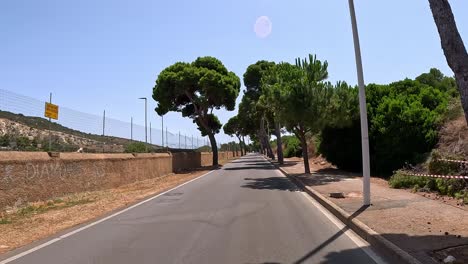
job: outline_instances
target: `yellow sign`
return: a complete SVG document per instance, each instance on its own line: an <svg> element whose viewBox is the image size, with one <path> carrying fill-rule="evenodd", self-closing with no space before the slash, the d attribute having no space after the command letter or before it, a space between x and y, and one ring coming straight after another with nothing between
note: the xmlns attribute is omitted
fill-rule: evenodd
<svg viewBox="0 0 468 264"><path fill-rule="evenodd" d="M49 103L46 102L45 105L45 117L48 117L53 119L58 120L58 115L59 109L58 105L56 105Z"/></svg>

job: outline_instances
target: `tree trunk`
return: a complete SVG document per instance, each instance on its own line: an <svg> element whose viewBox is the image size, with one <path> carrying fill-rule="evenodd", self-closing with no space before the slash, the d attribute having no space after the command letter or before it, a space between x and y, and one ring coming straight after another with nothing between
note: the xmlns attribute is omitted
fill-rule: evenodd
<svg viewBox="0 0 468 264"><path fill-rule="evenodd" d="M274 160L275 158L275 157L271 148L270 141L267 135L265 128L264 121L266 120L262 119L261 122L260 130L262 139L266 148L267 156Z"/></svg>
<svg viewBox="0 0 468 264"><path fill-rule="evenodd" d="M210 141L212 152L213 157L212 164L214 166L218 166L218 150L216 140L214 134L208 134L209 139Z"/></svg>
<svg viewBox="0 0 468 264"><path fill-rule="evenodd" d="M260 153L263 155L265 155L265 149L263 141L263 138L259 129L257 133L258 134L258 138L260 147Z"/></svg>
<svg viewBox="0 0 468 264"><path fill-rule="evenodd" d="M245 139L243 135L242 137L242 145L244 149L244 155L248 154L247 153L247 147L245 143Z"/></svg>
<svg viewBox="0 0 468 264"><path fill-rule="evenodd" d="M303 159L305 171L306 174L310 174L309 158L308 153L307 143L305 137L300 139L301 141L302 149Z"/></svg>
<svg viewBox="0 0 468 264"><path fill-rule="evenodd" d="M457 28L454 16L448 0L429 0L430 7L440 36L442 48L443 50L448 64L454 73L461 99L461 103L465 114L465 119L468 125L468 55L462 39Z"/></svg>
<svg viewBox="0 0 468 264"><path fill-rule="evenodd" d="M237 137L239 141L240 151L241 156L245 155L244 154L242 144L241 138L242 137L238 136Z"/></svg>
<svg viewBox="0 0 468 264"><path fill-rule="evenodd" d="M284 159L282 145L281 131L279 122L275 122L275 132L277 139L277 152L278 160L279 164L284 164Z"/></svg>
<svg viewBox="0 0 468 264"><path fill-rule="evenodd" d="M310 174L309 158L308 153L308 149L307 142L305 134L306 133L302 130L300 131L297 132L299 133L295 133L301 142L302 152L303 159L305 171L306 174Z"/></svg>

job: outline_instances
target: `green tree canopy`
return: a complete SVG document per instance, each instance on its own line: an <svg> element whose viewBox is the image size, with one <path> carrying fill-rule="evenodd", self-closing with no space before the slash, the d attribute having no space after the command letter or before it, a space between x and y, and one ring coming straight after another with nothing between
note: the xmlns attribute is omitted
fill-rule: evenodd
<svg viewBox="0 0 468 264"><path fill-rule="evenodd" d="M248 134L252 136L256 134L260 144L262 146L261 150L266 149L269 157L275 158L270 145L269 134L266 129L272 127L274 123L271 110L268 106L259 101L263 91L261 78L273 68L276 63L263 60L249 66L243 76L244 82L246 89L239 108L239 112L242 113L241 124L246 130Z"/></svg>
<svg viewBox="0 0 468 264"><path fill-rule="evenodd" d="M224 133L231 136L235 136L238 138L241 152L241 155L244 155L244 151L243 144L241 137L245 136L243 128L242 128L240 120L238 116L233 116L235 117L230 118L227 123L223 126Z"/></svg>
<svg viewBox="0 0 468 264"><path fill-rule="evenodd" d="M296 59L296 65L292 65L288 63L282 63L277 65L271 70L270 74L263 79L265 92L264 93L273 106L275 104L275 111L278 115L280 121L287 129L295 134L301 142L305 169L306 174L310 172L307 149L307 139L309 134L317 133L328 122L334 87L329 83L323 82L328 76L327 68L328 62L322 62L312 55L309 55L308 59Z"/></svg>
<svg viewBox="0 0 468 264"><path fill-rule="evenodd" d="M414 80L408 79L386 85L369 84L366 88L366 94L369 123L369 132L371 167L373 172L382 175L387 175L400 168L407 163L412 164L419 162L424 153L430 151L437 142L438 137L437 132L445 113L449 96L447 92L443 92L439 89ZM359 115L348 115L349 121L342 124L331 124L322 131L322 138L319 150L328 160L344 170L361 171L361 156ZM350 104L348 112L351 113L357 112L356 106ZM354 97L357 102L357 88Z"/></svg>
<svg viewBox="0 0 468 264"><path fill-rule="evenodd" d="M156 80L156 84L153 89L153 99L159 103L155 110L159 115L163 115L171 111L181 112L183 117L189 117L196 123L203 136L208 135L213 151L213 165L218 165L217 146L214 135L218 133L222 125L218 119L213 113L213 109L219 109L224 108L229 111L234 110L237 96L240 90L240 79L232 72L228 71L221 61L213 57L199 57L193 63L178 62L168 67L161 72Z"/></svg>
<svg viewBox="0 0 468 264"><path fill-rule="evenodd" d="M431 68L429 72L428 73L424 73L417 77L416 76L416 80L423 84L425 84L438 89L443 92L447 92L452 96L454 97L459 96L459 92L458 92L455 79L452 77L445 76L441 71L435 68Z"/></svg>

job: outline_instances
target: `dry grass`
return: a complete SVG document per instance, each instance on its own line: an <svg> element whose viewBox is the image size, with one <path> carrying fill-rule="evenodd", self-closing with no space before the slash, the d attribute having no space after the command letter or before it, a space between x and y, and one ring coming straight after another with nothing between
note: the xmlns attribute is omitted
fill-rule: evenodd
<svg viewBox="0 0 468 264"><path fill-rule="evenodd" d="M437 147L442 153L447 153L456 155L460 155L466 157L468 156L468 128L464 115L462 115L454 120L448 122L441 128L440 133L440 138Z"/></svg>
<svg viewBox="0 0 468 264"><path fill-rule="evenodd" d="M0 214L0 254L25 245L37 240L45 238L67 228L69 228L94 219L106 213L122 208L146 198L174 187L182 183L197 177L207 172L211 168L206 168L195 171L172 174L158 178L146 180L126 185L113 189L75 194L47 201L29 204L25 207ZM224 165L228 161L223 161Z"/></svg>

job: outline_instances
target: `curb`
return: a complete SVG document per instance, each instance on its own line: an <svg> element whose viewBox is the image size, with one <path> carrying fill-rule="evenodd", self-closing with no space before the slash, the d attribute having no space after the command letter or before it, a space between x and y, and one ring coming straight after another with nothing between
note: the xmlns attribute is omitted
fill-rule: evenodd
<svg viewBox="0 0 468 264"><path fill-rule="evenodd" d="M368 243L388 260L394 263L423 264L421 262L382 236L359 220L355 218L332 202L317 191L305 185L301 180L294 176L289 175L285 170L276 164L272 163L277 169L281 171L284 175L290 179L298 186L323 206L336 217Z"/></svg>

